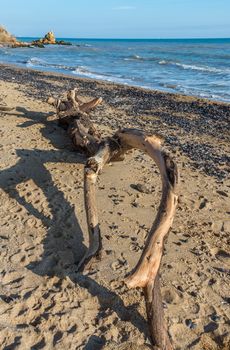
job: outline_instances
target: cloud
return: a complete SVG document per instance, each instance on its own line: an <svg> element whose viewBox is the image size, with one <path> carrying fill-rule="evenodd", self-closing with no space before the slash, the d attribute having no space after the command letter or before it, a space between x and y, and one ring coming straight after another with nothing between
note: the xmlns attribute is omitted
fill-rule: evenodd
<svg viewBox="0 0 230 350"><path fill-rule="evenodd" d="M112 8L114 10L132 10L137 8L133 6L120 6Z"/></svg>

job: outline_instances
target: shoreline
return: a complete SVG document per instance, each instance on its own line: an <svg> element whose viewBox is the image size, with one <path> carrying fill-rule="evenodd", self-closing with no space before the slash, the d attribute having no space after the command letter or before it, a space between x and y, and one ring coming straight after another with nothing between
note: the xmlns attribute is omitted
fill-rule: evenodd
<svg viewBox="0 0 230 350"><path fill-rule="evenodd" d="M230 121L230 104L183 95L153 91L135 87L83 78L70 77L64 74L59 74L15 67L10 65L0 65L2 67L0 80L17 84L20 91L30 98L36 98L44 103L49 96L57 97L76 86L80 89L80 95L87 97L103 97L103 102L92 115L94 122L107 126L113 130L123 127L134 127L161 134L165 141L166 147L173 148L185 154L190 164L207 174L221 180L228 177L228 165L230 161L229 152L230 139L228 130Z"/></svg>
<svg viewBox="0 0 230 350"><path fill-rule="evenodd" d="M103 97L103 102L89 115L105 137L120 127L139 128L151 134L160 134L165 140L164 147L176 161L180 174L180 183L178 189L179 200L173 227L166 240L161 270L161 286L165 316L174 347L181 350L187 349L196 350L204 349L227 350L230 344L229 283L229 237L230 229L229 206L230 190L229 171L229 126L230 106L223 103L136 88L55 74L6 66L0 66L0 104L14 108L9 111L0 110L1 128L1 143L0 200L1 212L0 237L3 252L0 256L1 293L0 306L0 348L15 346L21 349L90 349L149 350L149 335L147 329L144 299L140 290L128 290L124 282L125 276L133 269L142 251L160 201L161 187L159 172L147 156L135 151L126 155L124 161L106 166L99 178L97 189L98 208L103 247L101 257L91 268L89 273L83 275L75 270L88 245L87 227L84 207L83 178L85 157L76 152L65 130L58 126L54 109L44 101L49 96L58 96L74 86L79 88L79 96L86 102L92 97ZM150 194L138 192L133 185L143 184L150 189Z"/></svg>
<svg viewBox="0 0 230 350"><path fill-rule="evenodd" d="M39 68L22 67L15 64L10 64L0 63L0 68L8 68L8 69L12 68L16 72L21 70L31 72L29 73L35 72L48 77L56 77L57 79L62 78L81 83L94 83L105 86L106 85L126 90L139 90L149 94L167 95L171 97L175 97L175 99L183 99L194 100L194 102L200 102L207 103L230 106L230 101L228 102L201 97L196 96L171 92L155 89L144 87L133 85L124 84L105 80L101 79L82 77L75 76L74 74L67 74L60 72L40 70ZM0 80L3 75L1 71Z"/></svg>
<svg viewBox="0 0 230 350"><path fill-rule="evenodd" d="M171 96L175 96L175 98L179 97L190 98L199 101L207 102L211 102L219 104L229 105L230 107L230 101L228 102L219 100L211 99L204 97L199 97L199 96L183 94L174 92L170 92L165 90L161 90L145 87L143 87L135 85L131 85L123 83L109 81L101 79L82 77L76 76L72 73L73 74L68 74L60 72L41 70L39 68L35 68L25 67L15 64L7 63L0 63L0 67L11 68L11 67L19 70L23 70L31 72L35 71L36 72L49 76L54 76L59 77L57 76L63 77L69 79L73 79L77 81L94 82L111 85L114 86L122 87L126 88L142 90L146 92L170 95Z"/></svg>

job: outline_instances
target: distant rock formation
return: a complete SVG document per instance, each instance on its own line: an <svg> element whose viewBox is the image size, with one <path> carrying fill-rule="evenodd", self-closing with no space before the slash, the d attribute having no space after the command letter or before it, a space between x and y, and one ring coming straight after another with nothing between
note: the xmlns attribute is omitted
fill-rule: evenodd
<svg viewBox="0 0 230 350"><path fill-rule="evenodd" d="M44 38L43 41L44 44L56 44L56 40L53 32L51 31L47 33Z"/></svg>
<svg viewBox="0 0 230 350"><path fill-rule="evenodd" d="M43 38L36 40L35 40L31 43L33 46L44 47L44 45L49 45L47 44L56 45L73 45L69 42L66 42L62 40L58 41L57 41L53 32L51 31L50 31Z"/></svg>
<svg viewBox="0 0 230 350"><path fill-rule="evenodd" d="M8 46L13 48L26 47L34 47L34 46L42 48L49 44L54 45L73 45L69 42L66 42L62 40L59 41L55 39L55 35L52 31L48 32L43 38L36 40L32 41L32 43L28 43L19 41L12 35L2 26L0 26L0 47L3 46Z"/></svg>
<svg viewBox="0 0 230 350"><path fill-rule="evenodd" d="M4 27L0 26L0 44L5 44L12 43L10 44L17 42L16 38L12 35L9 33L8 32Z"/></svg>
<svg viewBox="0 0 230 350"><path fill-rule="evenodd" d="M29 47L29 44L27 43L21 42L19 41L2 26L0 26L0 47L3 46L9 46L14 48L19 47Z"/></svg>

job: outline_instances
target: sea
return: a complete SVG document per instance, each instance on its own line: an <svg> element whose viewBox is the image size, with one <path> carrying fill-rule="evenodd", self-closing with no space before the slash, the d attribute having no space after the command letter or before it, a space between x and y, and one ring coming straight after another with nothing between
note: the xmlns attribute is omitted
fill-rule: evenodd
<svg viewBox="0 0 230 350"><path fill-rule="evenodd" d="M0 63L8 63L23 67L68 74L78 77L84 77L151 89L195 96L219 101L230 102L230 39L85 39L59 38L57 39L71 42L72 46L49 45L44 48L0 48ZM36 38L17 38L23 41L30 42Z"/></svg>

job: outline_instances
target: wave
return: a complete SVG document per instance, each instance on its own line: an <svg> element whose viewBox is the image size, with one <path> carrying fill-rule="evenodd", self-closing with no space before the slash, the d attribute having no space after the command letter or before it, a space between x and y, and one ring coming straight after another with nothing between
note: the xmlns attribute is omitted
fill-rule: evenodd
<svg viewBox="0 0 230 350"><path fill-rule="evenodd" d="M158 61L159 59L159 57L144 57L137 55L130 55L132 56L125 57L124 60L127 61Z"/></svg>
<svg viewBox="0 0 230 350"><path fill-rule="evenodd" d="M71 71L76 68L74 67L68 66L60 64L52 63L48 63L46 60L35 57L32 57L26 61L20 62L27 65L27 67L46 67L63 70Z"/></svg>
<svg viewBox="0 0 230 350"><path fill-rule="evenodd" d="M171 83L159 83L159 86L161 86L165 88L174 90L178 89L179 85Z"/></svg>
<svg viewBox="0 0 230 350"><path fill-rule="evenodd" d="M104 73L100 73L93 71L89 70L88 68L83 66L80 66L71 72L74 74L85 77L101 80L105 80L110 82L121 83L126 85L127 84L132 82L132 79L130 79L123 77L119 75L112 75Z"/></svg>
<svg viewBox="0 0 230 350"><path fill-rule="evenodd" d="M161 59L160 61L159 57L144 57L137 55L134 55L124 58L125 61L135 61L133 60L142 61L153 61L158 62L159 65L169 65L176 66L182 69L187 70L191 70L205 72L219 74L230 74L230 69L222 69L214 67L206 66L201 66L199 65L182 63L169 60Z"/></svg>
<svg viewBox="0 0 230 350"><path fill-rule="evenodd" d="M229 70L224 70L213 67L205 66L199 66L179 63L175 63L175 65L183 68L184 69L189 69L194 70L207 72L214 73L225 73Z"/></svg>
<svg viewBox="0 0 230 350"><path fill-rule="evenodd" d="M164 60L162 60L158 62L159 64L164 65L171 63Z"/></svg>
<svg viewBox="0 0 230 350"><path fill-rule="evenodd" d="M23 63L27 65L27 67L35 67L39 68L40 67L59 70L64 70L70 72L75 75L86 77L94 79L103 80L125 84L132 82L132 79L123 77L124 76L118 75L111 75L109 74L96 72L87 68L88 67L80 66L76 67L53 63L49 63L45 60L37 57L33 57L28 60L19 62L19 63Z"/></svg>
<svg viewBox="0 0 230 350"><path fill-rule="evenodd" d="M144 58L138 55L131 55L129 56L124 58L125 61L140 60L144 60Z"/></svg>
<svg viewBox="0 0 230 350"><path fill-rule="evenodd" d="M27 64L30 65L46 65L48 64L45 60L37 58L38 57L33 57L24 62Z"/></svg>
<svg viewBox="0 0 230 350"><path fill-rule="evenodd" d="M230 73L230 69L221 69L213 67L207 66L200 66L187 64L176 62L169 61L165 60L162 60L158 62L161 65L171 65L176 66L183 69L187 70L191 70L207 72L212 73L221 73L223 74Z"/></svg>

